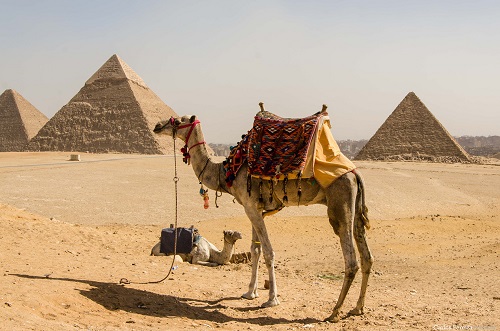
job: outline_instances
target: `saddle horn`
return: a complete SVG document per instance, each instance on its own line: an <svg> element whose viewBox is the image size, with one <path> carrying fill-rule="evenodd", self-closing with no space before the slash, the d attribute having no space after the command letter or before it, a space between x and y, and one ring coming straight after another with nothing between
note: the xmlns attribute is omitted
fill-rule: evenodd
<svg viewBox="0 0 500 331"><path fill-rule="evenodd" d="M325 103L324 105L323 103L321 112L326 112L326 111L328 107Z"/></svg>
<svg viewBox="0 0 500 331"><path fill-rule="evenodd" d="M264 103L262 102L260 102L259 105L262 112L266 111L265 110L264 107Z"/></svg>

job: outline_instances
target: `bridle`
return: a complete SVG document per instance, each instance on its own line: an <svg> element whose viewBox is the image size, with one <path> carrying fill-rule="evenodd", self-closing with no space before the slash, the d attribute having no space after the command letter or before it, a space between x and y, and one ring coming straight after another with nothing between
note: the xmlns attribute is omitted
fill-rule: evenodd
<svg viewBox="0 0 500 331"><path fill-rule="evenodd" d="M188 147L189 140L194 129L200 123L199 119L189 123L181 125L177 124L175 118L171 117L169 121L162 127L164 128L169 122L172 126L173 133L173 137L175 138L176 132L181 129L190 128L186 136L185 143L184 147L180 149L183 154L183 163L189 164L190 155L189 152L191 149L197 146L207 144L204 140L196 143Z"/></svg>
<svg viewBox="0 0 500 331"><path fill-rule="evenodd" d="M184 147L180 149L183 154L183 163L189 164L190 158L189 151L193 148L197 146L206 144L206 141L201 141L189 146L188 145L189 140L194 129L200 123L197 119L192 122L185 124L176 123L176 119L172 116L161 128L159 131L163 130L169 123L172 127L172 134L174 141L174 149L175 147L175 139L177 130L181 129L190 128L186 136L185 143ZM229 193L229 191L219 182L216 192L215 204L218 209L217 198L221 196L223 190ZM200 173L197 177L201 185L201 179L205 170L209 164L210 158L208 158L205 165Z"/></svg>

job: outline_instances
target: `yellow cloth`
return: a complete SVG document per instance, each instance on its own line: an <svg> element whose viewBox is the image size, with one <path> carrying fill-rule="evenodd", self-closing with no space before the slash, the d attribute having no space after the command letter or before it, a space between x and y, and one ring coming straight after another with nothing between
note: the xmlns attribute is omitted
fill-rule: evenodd
<svg viewBox="0 0 500 331"><path fill-rule="evenodd" d="M315 144L313 172L315 180L323 187L327 187L332 184L334 180L356 168L356 167L346 156L342 154L338 145L333 137L329 120L325 118L317 133L317 138Z"/></svg>

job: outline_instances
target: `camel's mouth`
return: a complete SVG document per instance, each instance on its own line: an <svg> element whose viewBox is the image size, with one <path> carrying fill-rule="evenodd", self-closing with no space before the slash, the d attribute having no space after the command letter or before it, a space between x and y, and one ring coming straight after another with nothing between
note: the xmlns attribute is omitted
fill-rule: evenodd
<svg viewBox="0 0 500 331"><path fill-rule="evenodd" d="M158 122L153 130L154 133L159 133L164 130L164 129L166 125L167 124L162 124L160 121L159 124Z"/></svg>

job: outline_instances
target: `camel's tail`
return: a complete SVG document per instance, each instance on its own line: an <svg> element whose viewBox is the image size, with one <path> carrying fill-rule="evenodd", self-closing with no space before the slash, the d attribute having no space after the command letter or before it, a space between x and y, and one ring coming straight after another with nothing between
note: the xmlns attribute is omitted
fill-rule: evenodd
<svg viewBox="0 0 500 331"><path fill-rule="evenodd" d="M361 209L360 211L361 213L361 218L366 229L370 229L370 224L368 216L368 209L365 202L366 202L365 196L364 183L363 179L361 175L358 171L353 170L352 172L355 174L357 180L358 190L360 197L360 203L359 205Z"/></svg>

